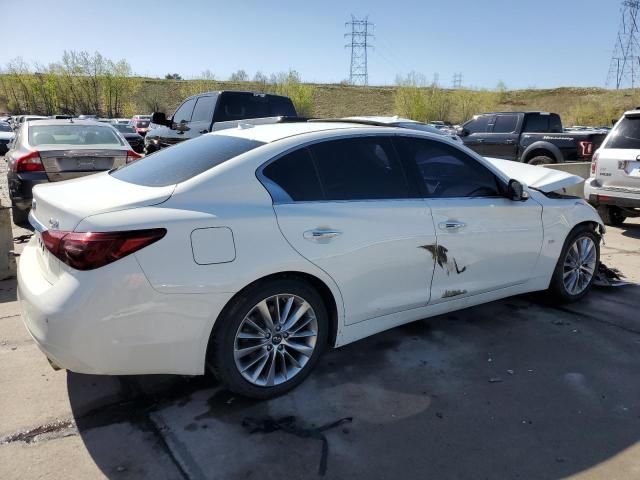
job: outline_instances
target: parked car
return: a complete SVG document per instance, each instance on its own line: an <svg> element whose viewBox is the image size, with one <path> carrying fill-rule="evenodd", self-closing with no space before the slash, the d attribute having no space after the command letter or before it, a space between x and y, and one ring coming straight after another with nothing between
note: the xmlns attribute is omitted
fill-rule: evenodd
<svg viewBox="0 0 640 480"><path fill-rule="evenodd" d="M151 119L151 115L134 115L130 121L130 125L133 126L137 133L144 137L149 130L150 123Z"/></svg>
<svg viewBox="0 0 640 480"><path fill-rule="evenodd" d="M8 162L8 170L7 177L14 224L19 225L25 224L32 204L32 190L35 185L71 179L118 167L140 157L113 127L92 121L47 120L24 122L16 134L16 138L5 157Z"/></svg>
<svg viewBox="0 0 640 480"><path fill-rule="evenodd" d="M592 161L590 178L585 182L584 193L590 204L597 208L598 212L605 224L619 226L629 217L640 217L640 109L626 112L608 135L600 148L594 155Z"/></svg>
<svg viewBox="0 0 640 480"><path fill-rule="evenodd" d="M201 135L208 132L236 127L240 122L257 124L264 123L272 123L280 117L298 117L292 101L288 97L261 93L228 91L209 92L189 97L180 105L171 118L167 119L164 113L154 112L150 121L157 126L150 130L145 137L145 151L149 153Z"/></svg>
<svg viewBox="0 0 640 480"><path fill-rule="evenodd" d="M6 154L9 148L8 146L15 136L13 130L9 124L5 122L0 122L0 156Z"/></svg>
<svg viewBox="0 0 640 480"><path fill-rule="evenodd" d="M601 144L606 135L600 132L564 132L560 116L554 113L542 112L497 112L482 114L463 124L458 133L466 146L484 156L518 161L535 165L541 165L574 161L590 161L593 153Z"/></svg>
<svg viewBox="0 0 640 480"><path fill-rule="evenodd" d="M330 122L296 122L221 130L165 149L122 168L61 184L38 185L34 190L36 206L29 217L37 232L21 254L18 277L18 294L25 324L40 348L54 365L78 372L96 374L203 374L207 366L236 394L270 399L298 385L309 373L326 347L338 347L398 325L520 293L545 289L562 301L578 301L590 290L598 263L600 238L604 228L595 210L585 201L549 193L583 180L567 173L503 160L487 160L442 136L414 130Z"/></svg>
<svg viewBox="0 0 640 480"><path fill-rule="evenodd" d="M130 125L131 123L131 119L127 118L116 118L111 120L113 120L113 123L117 124Z"/></svg>
<svg viewBox="0 0 640 480"><path fill-rule="evenodd" d="M24 122L38 120L43 120L49 118L45 116L33 115L22 115L17 117L17 121L14 124L12 129L17 130Z"/></svg>
<svg viewBox="0 0 640 480"><path fill-rule="evenodd" d="M144 138L135 131L133 126L120 123L116 123L112 126L117 129L129 144L133 150L137 153L143 153L144 149Z"/></svg>
<svg viewBox="0 0 640 480"><path fill-rule="evenodd" d="M461 138L457 135L448 133L448 131L429 124L427 124L409 119L402 118L397 116L357 116L353 117L347 117L344 119L337 119L337 121L345 120L359 122L366 124L384 126L390 126L402 128L406 128L423 131L435 134L443 135L449 137L450 139L459 143L463 143Z"/></svg>

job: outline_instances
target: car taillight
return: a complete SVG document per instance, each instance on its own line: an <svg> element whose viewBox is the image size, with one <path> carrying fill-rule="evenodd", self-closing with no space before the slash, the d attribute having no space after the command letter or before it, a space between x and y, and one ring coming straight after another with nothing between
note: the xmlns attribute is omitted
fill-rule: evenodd
<svg viewBox="0 0 640 480"><path fill-rule="evenodd" d="M599 157L599 153L597 152L593 155L591 163L591 175L595 175L597 170L597 162Z"/></svg>
<svg viewBox="0 0 640 480"><path fill-rule="evenodd" d="M590 141L579 141L579 146L581 150L581 154L583 157L587 156L591 156L593 152L593 143Z"/></svg>
<svg viewBox="0 0 640 480"><path fill-rule="evenodd" d="M46 248L55 256L66 264L77 270L91 270L104 266L139 250L159 240L165 236L167 230L163 228L113 232L74 232L50 230L42 232L42 240Z"/></svg>
<svg viewBox="0 0 640 480"><path fill-rule="evenodd" d="M18 172L30 172L45 171L38 151L32 151L32 152L17 158L15 162L15 170Z"/></svg>
<svg viewBox="0 0 640 480"><path fill-rule="evenodd" d="M130 163L143 157L132 150L130 150L127 152L127 156L126 163Z"/></svg>

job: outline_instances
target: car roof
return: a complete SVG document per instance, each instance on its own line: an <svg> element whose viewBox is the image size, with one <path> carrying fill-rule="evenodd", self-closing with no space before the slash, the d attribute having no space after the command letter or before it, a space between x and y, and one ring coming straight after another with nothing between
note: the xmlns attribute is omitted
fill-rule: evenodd
<svg viewBox="0 0 640 480"><path fill-rule="evenodd" d="M350 117L345 117L345 120L361 121L368 122L382 123L390 125L400 123L421 123L414 120L397 116L352 116Z"/></svg>
<svg viewBox="0 0 640 480"><path fill-rule="evenodd" d="M111 123L100 122L94 119L90 119L84 120L74 119L71 121L68 119L45 119L41 120L36 120L37 125L80 125L105 126L111 126ZM32 124L29 120L27 123Z"/></svg>
<svg viewBox="0 0 640 480"><path fill-rule="evenodd" d="M298 122L254 125L241 123L237 128L226 129L212 132L205 135L222 135L231 136L253 140L265 143L271 143L289 137L310 134L319 132L342 131L351 130L355 133L370 134L397 133L400 131L405 134L409 132L437 138L443 138L443 136L432 133L389 126L375 126L350 122L342 123L338 121L325 122L319 121L312 122Z"/></svg>

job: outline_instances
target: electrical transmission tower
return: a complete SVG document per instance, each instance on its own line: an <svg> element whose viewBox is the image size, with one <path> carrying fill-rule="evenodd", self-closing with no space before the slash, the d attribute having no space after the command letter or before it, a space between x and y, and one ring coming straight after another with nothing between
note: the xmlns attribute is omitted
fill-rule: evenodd
<svg viewBox="0 0 640 480"><path fill-rule="evenodd" d="M619 29L607 79L607 86L611 86L615 85L616 89L627 87L635 88L638 84L640 80L640 33L638 23L638 15L640 8L640 0L623 0L621 8L621 23Z"/></svg>
<svg viewBox="0 0 640 480"><path fill-rule="evenodd" d="M361 19L356 19L352 14L351 21L345 23L345 27L350 28L349 32L343 35L350 38L350 44L345 45L345 48L351 48L350 76L349 80L352 85L368 85L368 49L374 47L369 43L369 39L373 37L372 31L375 24L368 21L368 17Z"/></svg>
<svg viewBox="0 0 640 480"><path fill-rule="evenodd" d="M453 75L453 88L456 89L460 89L462 86L462 80L463 76L462 73L457 73Z"/></svg>

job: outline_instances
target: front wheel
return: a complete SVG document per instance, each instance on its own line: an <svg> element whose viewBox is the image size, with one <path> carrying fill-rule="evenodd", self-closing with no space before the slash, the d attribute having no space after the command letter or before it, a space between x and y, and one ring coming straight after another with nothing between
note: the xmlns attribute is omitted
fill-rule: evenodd
<svg viewBox="0 0 640 480"><path fill-rule="evenodd" d="M314 366L327 343L328 331L328 315L321 297L311 286L302 281L283 279L250 288L236 297L217 321L219 325L213 336L208 357L208 365L223 384L231 391L249 397L260 399L273 398L290 390L302 382Z"/></svg>
<svg viewBox="0 0 640 480"><path fill-rule="evenodd" d="M574 302L584 297L590 289L595 278L599 264L600 252L600 238L590 227L585 225L577 228L570 233L564 245L551 281L549 291L557 301L565 303Z"/></svg>

